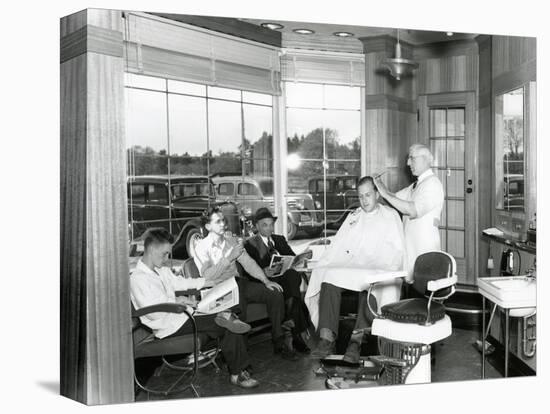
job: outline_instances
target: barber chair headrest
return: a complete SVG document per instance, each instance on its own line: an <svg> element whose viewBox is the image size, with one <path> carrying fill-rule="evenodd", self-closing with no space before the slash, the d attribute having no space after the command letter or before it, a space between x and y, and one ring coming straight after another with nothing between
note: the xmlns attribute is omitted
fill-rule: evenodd
<svg viewBox="0 0 550 414"><path fill-rule="evenodd" d="M431 294L427 289L427 285L429 281L452 277L455 271L452 257L444 252L437 252L435 251L422 254L416 258L413 273L413 279L414 277L413 287L419 294L428 296ZM434 293L434 299L447 297L451 293L452 289L451 287L440 290Z"/></svg>

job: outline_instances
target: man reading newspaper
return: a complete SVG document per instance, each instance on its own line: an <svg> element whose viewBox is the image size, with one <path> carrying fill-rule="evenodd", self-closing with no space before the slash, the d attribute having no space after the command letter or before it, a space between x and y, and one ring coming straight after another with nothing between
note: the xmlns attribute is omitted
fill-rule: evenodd
<svg viewBox="0 0 550 414"><path fill-rule="evenodd" d="M144 253L130 276L130 285L131 301L136 309L162 303L184 303L182 298L176 297L176 291L192 289L198 289L215 285L215 281L202 278L186 278L175 276L165 264L171 254L173 239L169 232L161 228L150 228L143 234L144 244ZM223 314L217 314L204 315L195 317L198 332L206 335L211 338L220 338L220 347L228 366L231 383L244 388L251 388L258 385L258 381L252 378L245 368L250 365L245 340L243 335L251 328L239 320L230 311ZM139 317L141 322L150 328L156 337L165 338L192 333L192 325L185 313L176 313L156 312ZM193 309L188 309L191 314Z"/></svg>

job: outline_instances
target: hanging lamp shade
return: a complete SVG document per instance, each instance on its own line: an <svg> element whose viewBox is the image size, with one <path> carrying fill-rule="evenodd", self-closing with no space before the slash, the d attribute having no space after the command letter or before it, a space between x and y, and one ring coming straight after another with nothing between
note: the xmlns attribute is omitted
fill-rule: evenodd
<svg viewBox="0 0 550 414"><path fill-rule="evenodd" d="M418 63L412 60L408 59L402 58L401 47L399 40L399 31L398 29L397 38L397 42L395 46L395 58L390 58L384 59L382 63L383 67L389 69L391 75L398 80L400 80L402 76L408 75L414 69L418 68Z"/></svg>

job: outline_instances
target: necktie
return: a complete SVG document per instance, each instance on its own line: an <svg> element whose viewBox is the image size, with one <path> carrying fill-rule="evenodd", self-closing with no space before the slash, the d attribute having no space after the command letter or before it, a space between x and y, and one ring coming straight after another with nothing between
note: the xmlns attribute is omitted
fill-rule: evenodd
<svg viewBox="0 0 550 414"><path fill-rule="evenodd" d="M418 183L418 180L415 180L413 184L413 191L415 189Z"/></svg>
<svg viewBox="0 0 550 414"><path fill-rule="evenodd" d="M279 253L277 251L275 248L273 243L271 239L268 239L268 252L270 256L272 256Z"/></svg>

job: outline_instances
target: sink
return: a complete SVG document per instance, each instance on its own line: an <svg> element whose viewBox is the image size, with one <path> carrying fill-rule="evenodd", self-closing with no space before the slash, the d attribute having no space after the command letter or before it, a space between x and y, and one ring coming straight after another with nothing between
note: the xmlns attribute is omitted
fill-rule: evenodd
<svg viewBox="0 0 550 414"><path fill-rule="evenodd" d="M481 294L498 305L503 308L510 309L510 316L517 317L527 316L533 314L536 310L536 279L526 274L521 276L484 277L478 279L478 287Z"/></svg>

